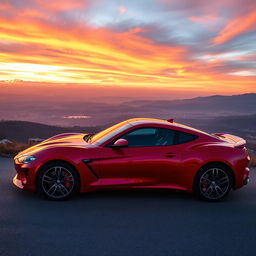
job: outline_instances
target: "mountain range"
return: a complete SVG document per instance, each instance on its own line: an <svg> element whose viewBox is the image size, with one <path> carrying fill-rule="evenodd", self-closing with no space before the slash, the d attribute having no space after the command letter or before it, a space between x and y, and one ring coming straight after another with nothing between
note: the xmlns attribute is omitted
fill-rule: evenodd
<svg viewBox="0 0 256 256"><path fill-rule="evenodd" d="M21 99L14 101L10 105L10 100L1 99L0 104L0 120L19 120L33 122L44 123L49 125L66 126L101 126L121 121L128 118L139 117L151 117L167 119L169 118L180 119L203 119L212 117L250 115L256 114L256 93L247 93L249 94L226 96L219 95L204 97L199 97L190 99L176 100L140 100L126 101L117 103L116 101L102 102L91 101L79 99L80 100L68 99L57 100L51 99L36 99Z"/></svg>

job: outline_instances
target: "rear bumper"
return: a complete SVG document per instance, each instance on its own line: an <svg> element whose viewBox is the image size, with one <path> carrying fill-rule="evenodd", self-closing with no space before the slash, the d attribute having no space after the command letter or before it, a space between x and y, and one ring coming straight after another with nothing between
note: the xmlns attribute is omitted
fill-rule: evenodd
<svg viewBox="0 0 256 256"><path fill-rule="evenodd" d="M251 178L247 177L244 182L244 185L247 185L249 183L250 179Z"/></svg>
<svg viewBox="0 0 256 256"><path fill-rule="evenodd" d="M243 185L247 185L248 184L250 180L249 176L250 172L250 170L247 166L245 169L245 172L243 178Z"/></svg>
<svg viewBox="0 0 256 256"><path fill-rule="evenodd" d="M247 166L242 172L239 172L239 175L236 176L236 181L234 189L238 189L248 184L250 179L249 178L250 170Z"/></svg>

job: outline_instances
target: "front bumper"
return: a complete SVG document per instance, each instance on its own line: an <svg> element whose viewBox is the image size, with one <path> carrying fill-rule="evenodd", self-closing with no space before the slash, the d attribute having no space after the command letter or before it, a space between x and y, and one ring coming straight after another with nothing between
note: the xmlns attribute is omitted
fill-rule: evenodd
<svg viewBox="0 0 256 256"><path fill-rule="evenodd" d="M14 163L17 173L13 178L13 184L17 187L21 189L33 191L35 191L35 178L37 165L34 163L24 164L18 163L16 159L14 159Z"/></svg>
<svg viewBox="0 0 256 256"><path fill-rule="evenodd" d="M25 188L24 187L24 183L23 185L22 179L21 181L18 177L18 174L16 174L13 179L13 184L17 187L21 189Z"/></svg>

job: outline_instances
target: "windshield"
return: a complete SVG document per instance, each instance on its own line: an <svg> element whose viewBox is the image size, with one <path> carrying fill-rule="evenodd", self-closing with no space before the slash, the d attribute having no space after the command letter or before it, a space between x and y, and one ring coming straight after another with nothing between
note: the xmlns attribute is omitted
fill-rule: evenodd
<svg viewBox="0 0 256 256"><path fill-rule="evenodd" d="M103 143L109 139L110 138L116 135L130 127L132 126L126 121L119 123L108 128L96 134L91 136L89 140L86 141L89 143L98 145Z"/></svg>

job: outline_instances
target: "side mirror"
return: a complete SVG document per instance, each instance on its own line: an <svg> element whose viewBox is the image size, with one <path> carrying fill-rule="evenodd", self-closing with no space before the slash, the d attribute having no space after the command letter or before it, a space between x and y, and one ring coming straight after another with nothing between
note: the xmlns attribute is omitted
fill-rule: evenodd
<svg viewBox="0 0 256 256"><path fill-rule="evenodd" d="M128 141L125 139L119 139L116 141L115 142L112 146L112 147L117 148L128 147Z"/></svg>

